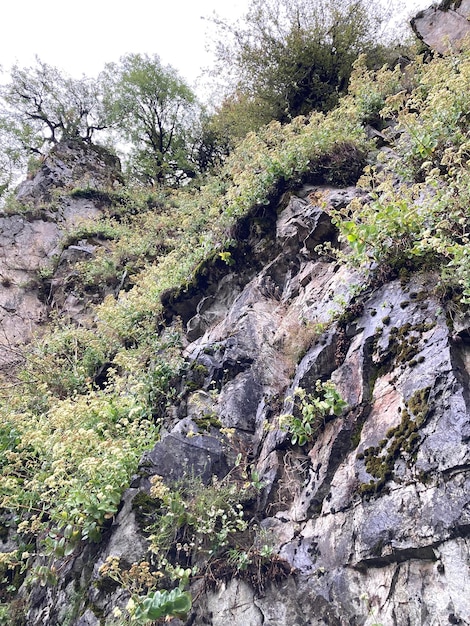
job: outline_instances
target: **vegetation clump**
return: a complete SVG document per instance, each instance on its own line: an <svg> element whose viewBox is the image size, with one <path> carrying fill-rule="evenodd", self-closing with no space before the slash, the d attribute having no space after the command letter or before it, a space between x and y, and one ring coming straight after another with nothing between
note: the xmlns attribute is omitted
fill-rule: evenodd
<svg viewBox="0 0 470 626"><path fill-rule="evenodd" d="M273 215L273 200L283 191L309 181L340 185L358 184L364 193L342 209L327 207L349 252L337 251L338 258L364 270L369 277L391 270L404 278L421 269L439 274L440 290L455 294L462 307L470 303L470 267L469 236L470 176L469 117L470 57L465 54L412 62L404 75L398 67L369 70L365 57L356 61L352 75L341 75L341 85L328 86L328 98L312 112L313 97L321 98L322 81L310 74L303 76L302 89L318 88L306 108L290 92L284 117L277 101L278 114L252 132L243 132L213 159L208 145L204 163L219 163L213 175L198 164L199 153L188 155L193 96L174 74L155 62L152 70L163 72L170 100L177 96L188 118L172 135L170 126L158 130L136 123L128 126L128 138L135 142L127 165L135 187L99 191L79 185L62 193L99 202L104 217L75 227L67 243L84 241L107 242L91 259L78 263L73 285L81 295L99 293L88 324L79 326L61 316L30 344L12 386L2 389L0 440L0 536L17 540L19 549L0 556L6 590L0 597L0 614L13 622L8 585L18 586L23 576L45 586L58 579L64 560L78 553L86 542L97 542L112 520L144 450L156 443L185 375L196 389L205 384L206 370L189 373L183 354L182 329L168 312L177 299L198 285L215 262L223 273L236 261L234 234L248 216ZM232 476L211 485L169 486L156 478L151 493L134 504L149 534L151 558L134 566L112 561L101 571L129 592L128 614L142 621L188 612L190 604L186 586L198 574L210 581L219 576L245 575L251 583L262 570L261 580L285 574L286 569L251 519L260 481L251 476L237 481ZM69 87L91 110L70 123L54 105L49 88L44 93L42 123L24 127L35 110L21 108L10 119L17 142L11 145L13 159L22 140L35 152L63 138L92 142L104 123L104 102L92 82L56 79L61 98ZM411 462L429 412L427 388L414 393L402 412L400 424L361 455L371 480L359 487L365 497L380 492L393 476L395 461L401 456ZM343 414L345 403L332 383L318 381L312 393L296 390L294 411L280 419L294 446L314 442L327 420ZM113 115L124 124L136 102L148 102L142 81L151 59L133 56L108 69L108 95L117 90ZM394 363L416 365L421 334L432 329L432 324L409 324L391 330L387 352L379 356L385 368ZM2 94L11 108L39 89L55 84L56 71L42 63L32 72L16 70ZM347 342L346 326L363 311L357 300L338 321L342 333L336 356L340 363ZM378 151L363 124L376 123L394 151ZM292 29L284 34L296 44L308 42L308 52L319 43ZM199 427L219 426L215 415L202 415ZM328 60L327 36L313 52ZM230 97L251 106L254 98L244 93ZM339 8L351 11L363 3L343 3ZM338 98L349 78L349 94ZM384 316L381 324L390 326L390 316ZM9 171L0 183L8 187ZM412 302L425 297L409 294ZM312 67L308 58L301 70Z"/></svg>
<svg viewBox="0 0 470 626"><path fill-rule="evenodd" d="M368 193L361 198L357 198L345 209L331 211L340 231L342 240L351 247L349 262L367 269L389 265L399 271L402 267L435 270L441 275L438 289L458 292L462 304L469 304L470 292L467 221L469 178L468 162L470 153L468 149L469 125L468 104L461 99L470 82L470 58L467 52L456 57L449 55L426 64L419 57L407 70L407 76L413 76L413 82L405 88L396 71L383 70L383 105L380 114L385 122L397 124L401 132L396 140L391 138L395 154L379 154L379 164L367 167L359 185ZM372 91L379 89L373 74L359 67L360 83L353 77L349 96L352 107L364 101L366 84Z"/></svg>
<svg viewBox="0 0 470 626"><path fill-rule="evenodd" d="M283 414L279 419L280 427L289 433L292 444L302 446L316 438L328 419L342 414L347 404L341 397L334 384L330 381L323 383L317 379L314 392L309 394L302 388L298 387L294 393L295 410L293 414Z"/></svg>
<svg viewBox="0 0 470 626"><path fill-rule="evenodd" d="M370 66L380 67L386 61L387 51L392 57L397 54L390 41L384 42L382 27L389 17L381 6L355 0L252 0L244 20L232 23L217 17L213 20L218 28L215 51L217 60L216 73L228 82L227 96L211 122L211 130L227 141L259 128L273 119L286 123L298 116L310 114L312 110L325 112L334 108L347 89L354 61L361 54L365 55ZM380 106L381 98L377 104L374 91L368 97L368 109L372 116Z"/></svg>
<svg viewBox="0 0 470 626"><path fill-rule="evenodd" d="M369 496L379 493L388 481L392 480L394 476L393 471L396 460L403 454L411 461L420 438L418 431L424 424L429 412L428 402L430 387L417 390L410 398L401 412L401 420L399 425L388 430L385 438L380 441L377 446L372 446L357 455L358 460L364 460L366 472L373 477L368 483L362 483L359 488L360 493L365 496Z"/></svg>
<svg viewBox="0 0 470 626"><path fill-rule="evenodd" d="M138 494L133 505L139 513L151 546L148 560L128 566L117 557L109 556L100 570L100 585L106 584L107 578L115 581L130 597L124 613L141 621L188 613L191 606L191 595L186 589L193 579L202 577L207 586L212 586L214 578L219 572L244 577L252 576L259 588L270 577L285 578L292 571L273 551L270 540L249 516L248 512L261 487L258 477L253 471L249 480L244 480L243 474L237 479L229 474L223 481L214 478L208 486L195 479L168 485L157 474L151 478L150 494Z"/></svg>

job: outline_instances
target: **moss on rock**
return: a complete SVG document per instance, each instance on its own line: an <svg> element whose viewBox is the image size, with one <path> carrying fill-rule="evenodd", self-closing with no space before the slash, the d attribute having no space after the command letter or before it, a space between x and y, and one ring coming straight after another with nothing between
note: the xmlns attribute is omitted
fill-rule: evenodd
<svg viewBox="0 0 470 626"><path fill-rule="evenodd" d="M401 420L399 425L388 430L385 436L377 445L365 449L363 453L359 453L355 458L359 461L364 461L366 471L373 478L367 483L362 483L359 487L359 494L366 496L376 494L382 490L386 482L393 478L393 473L395 462L404 451L409 457L409 461L413 461L413 456L420 439L418 430L424 423L429 411L428 400L431 387L426 387L415 392L410 398L401 412Z"/></svg>

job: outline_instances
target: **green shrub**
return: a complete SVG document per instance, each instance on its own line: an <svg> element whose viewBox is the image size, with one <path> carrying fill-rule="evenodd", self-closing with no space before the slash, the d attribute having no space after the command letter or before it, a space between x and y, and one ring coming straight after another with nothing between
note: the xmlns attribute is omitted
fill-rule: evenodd
<svg viewBox="0 0 470 626"><path fill-rule="evenodd" d="M219 481L214 477L212 484L205 486L199 481L195 479L184 485L176 485L172 488L167 487L158 476L154 476L150 494L157 502L152 522L147 529L150 534L150 546L160 563L166 564L171 549L178 543L188 559L191 555L195 560L200 557L210 558L226 549L236 535L247 530L248 522L244 518L243 502L253 496L250 483L241 489L235 482L229 480Z"/></svg>
<svg viewBox="0 0 470 626"><path fill-rule="evenodd" d="M144 598L139 599L139 602L136 607L133 617L138 623L144 623L166 617L175 617L184 619L191 608L191 595L177 587L170 591L162 590L158 590Z"/></svg>
<svg viewBox="0 0 470 626"><path fill-rule="evenodd" d="M280 417L280 426L290 434L292 444L304 445L314 440L322 429L326 420L332 416L340 416L347 405L347 404L340 396L333 383L329 382L323 383L317 379L314 394L307 394L303 388L297 388L294 393L294 402L296 410L295 414L285 414Z"/></svg>
<svg viewBox="0 0 470 626"><path fill-rule="evenodd" d="M113 352L113 345L92 330L69 325L58 325L36 341L27 353L26 364L21 376L24 381L34 387L45 388L51 393L58 397L63 398L75 392L83 393L94 379Z"/></svg>

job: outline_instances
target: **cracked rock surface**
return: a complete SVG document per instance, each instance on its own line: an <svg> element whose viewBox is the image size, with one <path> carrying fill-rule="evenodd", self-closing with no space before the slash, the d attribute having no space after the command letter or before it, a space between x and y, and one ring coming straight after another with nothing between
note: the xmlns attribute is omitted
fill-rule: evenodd
<svg viewBox="0 0 470 626"><path fill-rule="evenodd" d="M395 277L369 287L358 297L356 286L361 280L360 274L316 253L316 244L336 238L327 214L309 201L293 195L287 207L278 207L261 265L254 254L240 269L227 267L226 275L206 280L205 288L172 301L170 316L184 310L186 320L188 373L193 371L192 388L173 408L174 420L165 437L143 457L140 477L130 486L109 537L90 558L94 572L87 599L105 615L124 599L98 591L93 585L100 564L113 552L130 561L144 556L146 543L131 506L136 493L147 492L152 474L179 477L196 472L208 481L213 474L221 476L233 465L233 451L216 427L200 434L196 421L205 415L214 415L249 449L264 486L259 509L259 523L274 539L276 553L290 565L293 575L283 581L268 583L262 592L240 578L227 581L212 590L193 589L197 601L187 623L196 626L275 626L414 625L470 624L469 578L470 488L469 410L470 342L466 319L456 319L451 331L441 305L432 295L433 274L415 275L405 282ZM342 416L327 421L315 441L304 447L292 446L287 432L279 427L279 415L293 410L292 397L296 386L312 392L317 380L332 380L349 406ZM57 590L55 599L40 602L30 614L34 624L60 623L56 618L41 619L46 607L67 601L67 589ZM88 608L75 624L96 626L101 622ZM317 189L325 199L338 197L339 190ZM355 191L340 191L345 203Z"/></svg>
<svg viewBox="0 0 470 626"><path fill-rule="evenodd" d="M229 430L250 456L264 486L258 505L258 523L273 537L273 550L290 565L293 575L282 581L268 581L262 591L236 577L212 589L192 589L197 600L186 626L274 626L417 625L470 624L470 447L470 330L468 319L455 317L452 328L432 290L435 279L432 273L415 275L405 281L386 276L358 292L365 277L317 251L317 245L327 241L337 246L337 234L322 206L348 204L357 190L322 188L301 189L286 202L270 206L262 235L252 229L241 243L245 255L232 266L209 267L203 282L187 293L173 294L166 305L165 318L180 317L185 325L186 389L170 407L168 427L161 441L144 455L138 475L125 493L120 511L101 544L90 546L68 562L58 587L36 590L27 623L41 626L61 624L78 588L86 599L75 626L95 626L110 622L112 609L127 600L114 590L103 590L96 584L99 567L109 555L118 555L130 564L146 555L147 541L134 510L133 499L147 492L152 475L161 474L169 480L197 473L208 483L213 475L224 476L234 464L234 451L223 431ZM25 286L31 275L59 253L63 223L100 210L81 198L74 210L67 204L54 217L2 216L0 222L2 243L0 307L2 326L9 346L39 324L47 305L34 288ZM341 416L326 420L315 440L306 446L293 446L278 418L294 410L292 399L297 386L313 393L317 380L331 380L348 406ZM197 421L214 415L219 423L201 433ZM91 253L86 244L72 247L67 254Z"/></svg>
<svg viewBox="0 0 470 626"><path fill-rule="evenodd" d="M116 159L105 151L80 142L67 141L56 146L40 167L35 176L22 183L17 190L17 200L23 207L14 214L0 213L0 367L8 367L21 360L21 347L41 325L53 303L51 296L51 284L43 279L60 266L66 281L67 269L73 262L93 253L93 249L65 244L67 232L82 221L96 218L102 210L93 199L71 196L68 192L80 185L97 190L111 187L120 181L120 166ZM75 301L70 293L65 307L71 318L82 314L86 304Z"/></svg>

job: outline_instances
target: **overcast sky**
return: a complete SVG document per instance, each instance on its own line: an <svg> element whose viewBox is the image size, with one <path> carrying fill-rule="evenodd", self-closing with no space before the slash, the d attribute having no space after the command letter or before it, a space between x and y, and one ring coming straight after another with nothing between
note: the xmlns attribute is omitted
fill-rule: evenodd
<svg viewBox="0 0 470 626"><path fill-rule="evenodd" d="M0 41L0 65L7 70L16 61L22 66L33 64L35 55L45 62L58 67L72 76L79 77L83 74L90 76L97 75L106 62L117 61L126 53L135 52L159 55L163 62L171 64L189 82L194 83L203 68L211 65L211 58L206 49L211 24L201 18L209 16L215 11L222 16L234 19L244 14L249 4L249 0L95 0L79 0L71 3L61 0L3 0L1 16L3 26ZM407 13L431 5L431 0L402 0Z"/></svg>
<svg viewBox="0 0 470 626"><path fill-rule="evenodd" d="M158 54L163 61L178 69L181 75L192 82L199 74L201 69L210 62L210 56L206 52L208 22L202 19L211 15L216 10L219 14L233 18L242 15L246 10L249 0L154 0L79 0L71 3L60 0L2 0L2 36L0 40L0 64L7 69L15 62L25 66L33 63L36 53L43 61L61 68L73 76L96 75L103 67L106 62L117 61L123 55L130 52Z"/></svg>

